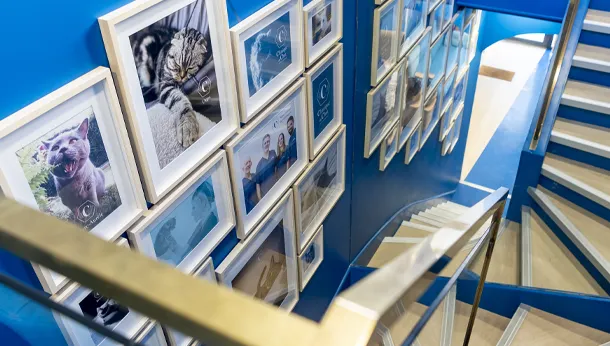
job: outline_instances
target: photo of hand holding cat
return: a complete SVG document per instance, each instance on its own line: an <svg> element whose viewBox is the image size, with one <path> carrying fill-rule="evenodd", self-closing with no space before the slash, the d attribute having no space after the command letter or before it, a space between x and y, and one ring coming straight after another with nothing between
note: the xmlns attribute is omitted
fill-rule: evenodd
<svg viewBox="0 0 610 346"><path fill-rule="evenodd" d="M312 20L313 35L312 40L312 45L315 45L328 35L332 30L332 4L327 4L325 7L313 15Z"/></svg>
<svg viewBox="0 0 610 346"><path fill-rule="evenodd" d="M120 206L121 201L101 135L93 110L89 108L53 130L19 150L16 154L27 179L32 192L40 210L59 218L73 222L89 230L93 228Z"/></svg>
<svg viewBox="0 0 610 346"><path fill-rule="evenodd" d="M195 143L222 119L216 80L216 76L205 1L200 0L177 11L155 23L131 35L130 40L132 52L143 98L145 103L160 167L162 169Z"/></svg>

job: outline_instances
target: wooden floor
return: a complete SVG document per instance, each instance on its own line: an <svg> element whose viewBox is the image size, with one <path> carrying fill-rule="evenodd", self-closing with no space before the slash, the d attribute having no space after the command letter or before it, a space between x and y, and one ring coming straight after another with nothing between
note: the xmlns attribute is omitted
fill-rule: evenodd
<svg viewBox="0 0 610 346"><path fill-rule="evenodd" d="M598 346L610 341L610 335L600 331L545 312L534 308L531 308L514 338L512 345L560 346Z"/></svg>
<svg viewBox="0 0 610 346"><path fill-rule="evenodd" d="M510 222L496 243L487 276L486 281L491 282L513 285L518 285L520 282L520 261L519 252L520 230L520 225L514 222ZM484 261L484 255L480 255L472 267L472 270L480 275Z"/></svg>
<svg viewBox="0 0 610 346"><path fill-rule="evenodd" d="M534 211L531 211L531 217L530 221L531 227L532 255L532 276L533 286L543 288L607 296L604 291L553 233Z"/></svg>
<svg viewBox="0 0 610 346"><path fill-rule="evenodd" d="M479 308L470 341L470 345L483 346L495 346L500 339L509 322L509 319L495 314L483 309ZM452 346L462 346L472 306L460 301L456 301L456 306L454 322L454 327L452 337Z"/></svg>
<svg viewBox="0 0 610 346"><path fill-rule="evenodd" d="M406 340L415 325L421 318L428 307L418 303L413 304L407 309L406 314L395 323L389 327L391 335L395 345L399 345ZM442 305L436 310L424 328L417 338L421 346L432 345L440 345L440 336L442 324L442 316L443 314Z"/></svg>
<svg viewBox="0 0 610 346"><path fill-rule="evenodd" d="M544 165L549 165L578 180L586 184L591 187L604 193L610 195L610 172L606 171L602 169L579 162L571 160L551 154L546 154L544 161Z"/></svg>
<svg viewBox="0 0 610 346"><path fill-rule="evenodd" d="M379 268L386 264L398 256L405 251L417 244L413 243L388 243L382 242L379 247L367 265L368 267L375 268Z"/></svg>

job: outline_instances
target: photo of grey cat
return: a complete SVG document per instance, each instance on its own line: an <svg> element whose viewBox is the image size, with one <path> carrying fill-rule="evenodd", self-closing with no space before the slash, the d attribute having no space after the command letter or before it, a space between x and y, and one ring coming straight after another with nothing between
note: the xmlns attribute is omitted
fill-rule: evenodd
<svg viewBox="0 0 610 346"><path fill-rule="evenodd" d="M130 36L131 48L143 98L146 106L160 168L162 169L197 141L221 120L221 115L207 14L206 4L204 0L200 0L177 11Z"/></svg>
<svg viewBox="0 0 610 346"><path fill-rule="evenodd" d="M75 116L69 121L54 129L16 152L18 158L40 210L59 218L73 222L89 230L93 228L120 206L121 201L94 112L91 107Z"/></svg>

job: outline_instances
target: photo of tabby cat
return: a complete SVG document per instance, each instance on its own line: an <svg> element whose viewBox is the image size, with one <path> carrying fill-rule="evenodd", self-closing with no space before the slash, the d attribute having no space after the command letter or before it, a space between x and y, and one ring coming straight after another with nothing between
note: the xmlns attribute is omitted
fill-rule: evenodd
<svg viewBox="0 0 610 346"><path fill-rule="evenodd" d="M146 107L160 168L162 169L196 142L222 119L209 28L207 8L205 0L200 0L179 10L151 25L131 35L129 39L142 94Z"/></svg>
<svg viewBox="0 0 610 346"><path fill-rule="evenodd" d="M93 109L89 108L70 119L71 120L54 129L16 152L18 158L40 210L59 218L73 222L89 230L98 224L121 205L121 200Z"/></svg>
<svg viewBox="0 0 610 346"><path fill-rule="evenodd" d="M315 14L312 18L312 25L313 31L312 45L315 45L328 35L332 30L332 5L333 4L329 3L322 9Z"/></svg>

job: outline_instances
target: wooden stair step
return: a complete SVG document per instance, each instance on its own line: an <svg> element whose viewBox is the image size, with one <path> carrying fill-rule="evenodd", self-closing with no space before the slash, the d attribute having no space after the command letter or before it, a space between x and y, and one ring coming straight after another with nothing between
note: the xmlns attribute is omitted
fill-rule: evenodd
<svg viewBox="0 0 610 346"><path fill-rule="evenodd" d="M476 317L472 334L471 333L470 345L483 346L495 346L500 339L505 329L508 325L510 320L507 318L493 313L487 310L479 308ZM472 306L466 303L460 301L456 301L454 321L454 327L452 335L452 346L462 346L464 339L469 319Z"/></svg>
<svg viewBox="0 0 610 346"><path fill-rule="evenodd" d="M610 12L603 11L591 9L589 9L586 15L585 22L584 20L583 30L591 31L606 34L610 34Z"/></svg>
<svg viewBox="0 0 610 346"><path fill-rule="evenodd" d="M595 112L606 114L610 114L610 88L604 87L599 85L572 80L568 80L561 100L561 104L573 107L580 108Z"/></svg>
<svg viewBox="0 0 610 346"><path fill-rule="evenodd" d="M610 130L597 126L566 119L557 118L551 134L551 141L563 145L610 159Z"/></svg>
<svg viewBox="0 0 610 346"><path fill-rule="evenodd" d="M386 264L401 254L406 251L420 242L424 238L404 238L386 237L382 242L369 262L366 266L373 268L379 268Z"/></svg>

